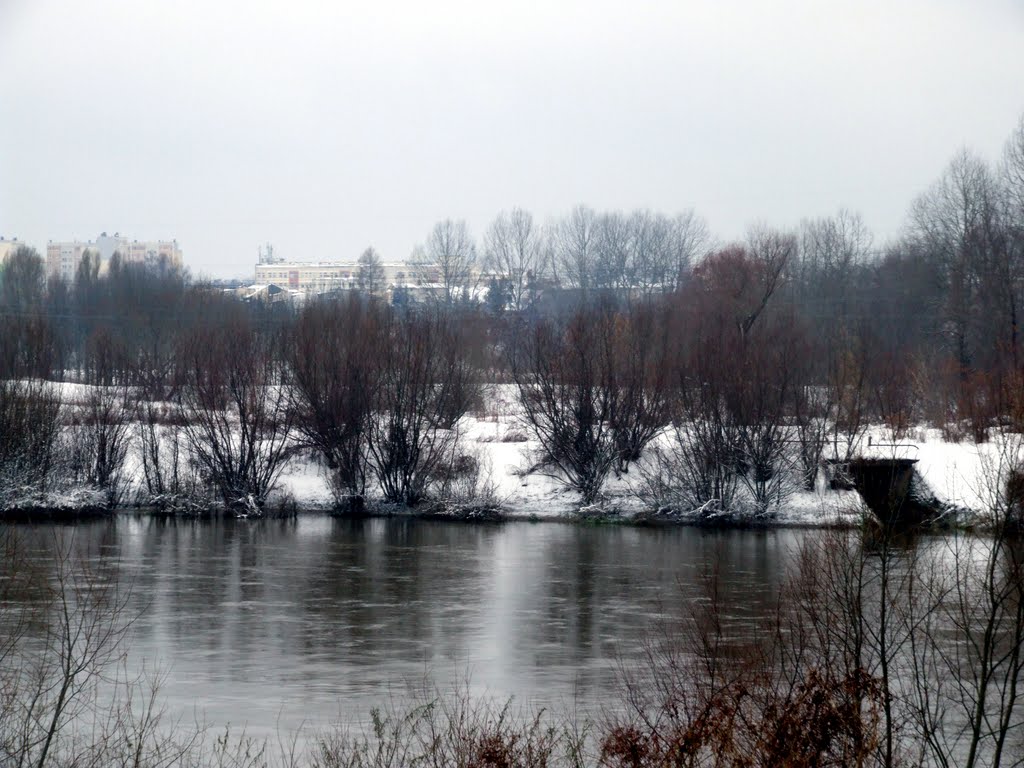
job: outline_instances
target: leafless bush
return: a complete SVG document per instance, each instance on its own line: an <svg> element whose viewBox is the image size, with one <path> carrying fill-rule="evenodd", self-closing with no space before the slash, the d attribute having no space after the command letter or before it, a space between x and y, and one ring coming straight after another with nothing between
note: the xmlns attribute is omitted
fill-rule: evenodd
<svg viewBox="0 0 1024 768"><path fill-rule="evenodd" d="M833 412L831 397L833 391L830 387L798 385L792 388L792 409L793 432L796 443L796 453L801 485L804 490L813 491L828 440Z"/></svg>
<svg viewBox="0 0 1024 768"><path fill-rule="evenodd" d="M457 510L477 510L481 509L496 510L500 505L497 481L494 476L494 470L488 454L480 450L472 450L458 456L439 471L432 480L432 495Z"/></svg>
<svg viewBox="0 0 1024 768"><path fill-rule="evenodd" d="M552 466L552 475L580 493L585 504L594 502L620 454L611 421L620 397L614 366L614 339L615 315L608 309L576 313L564 327L541 321L532 328L521 329L516 340L510 345L512 374L519 393L524 425L541 444L542 464Z"/></svg>
<svg viewBox="0 0 1024 768"><path fill-rule="evenodd" d="M169 416L158 402L145 401L139 405L136 417L136 436L141 463L143 485L136 502L146 506L153 506L161 509L186 511L195 509L203 500L204 494L198 479L198 470L179 417Z"/></svg>
<svg viewBox="0 0 1024 768"><path fill-rule="evenodd" d="M63 409L58 393L51 385L33 380L25 382L0 381L0 506L6 506L19 496L45 491L58 457Z"/></svg>
<svg viewBox="0 0 1024 768"><path fill-rule="evenodd" d="M337 500L350 495L360 496L365 492L368 467L368 431L373 408L379 358L382 353L381 309L365 297L356 295L339 301L325 301L313 303L302 311L295 325L289 360L293 384L293 409L296 415L296 426L304 441L320 453L328 467L330 484Z"/></svg>
<svg viewBox="0 0 1024 768"><path fill-rule="evenodd" d="M127 479L124 475L125 463L131 438L130 419L133 409L129 401L132 395L128 387L110 387L96 386L89 389L84 405L78 409L72 429L71 442L72 465L78 478L89 486L102 491L108 507L114 508L121 500Z"/></svg>
<svg viewBox="0 0 1024 768"><path fill-rule="evenodd" d="M780 507L793 492L795 483L790 473L790 447L788 443L789 433L779 418L743 424L740 429L740 444L742 448L745 467L740 475L741 481L748 491L758 514L768 515L771 507Z"/></svg>
<svg viewBox="0 0 1024 768"><path fill-rule="evenodd" d="M10 533L0 586L0 597L17 599L4 602L5 624L0 655L0 764L16 766L109 765L152 765L184 754L184 746L172 735L160 729L155 684L148 687L125 675L123 664L135 615L129 609L130 591L119 587L116 569L89 570L86 561L72 555L72 543L54 541L53 562L44 569L25 557L24 543Z"/></svg>
<svg viewBox="0 0 1024 768"><path fill-rule="evenodd" d="M670 445L656 458L654 492L669 490L663 480L668 469L676 488L673 493L686 507L707 513L732 512L738 485L745 485L759 513L766 514L770 505L780 503L789 487L788 396L794 381L801 340L800 329L791 316L769 303L782 281L786 265L795 246L791 235L758 229L752 234L750 247L731 246L706 257L694 270L693 279L678 296L673 319L676 334L681 340L674 363L676 399Z"/></svg>
<svg viewBox="0 0 1024 768"><path fill-rule="evenodd" d="M780 506L794 490L793 454L787 409L791 400L790 392L794 387L801 346L799 330L789 317L773 316L766 319L736 352L738 366L735 370L736 381L727 387L727 400L735 414L739 450L742 454L741 481L748 491L758 514L767 515L771 506Z"/></svg>
<svg viewBox="0 0 1024 768"><path fill-rule="evenodd" d="M670 447L662 451L658 459L660 466L667 471L677 496L688 510L701 510L706 514L732 511L739 482L738 463L738 427L733 416L721 401L704 387L694 391L683 393L683 419L676 422L672 428Z"/></svg>
<svg viewBox="0 0 1024 768"><path fill-rule="evenodd" d="M450 316L435 310L417 314L388 314L382 341L389 351L381 363L368 435L372 469L388 502L413 505L425 499L429 480L458 455L456 448L460 438L458 421L465 412L455 413L452 408L457 399L455 391L464 385L466 363L459 335ZM463 399L461 407L468 408L470 403Z"/></svg>
<svg viewBox="0 0 1024 768"><path fill-rule="evenodd" d="M583 765L583 743L579 735L564 727L562 722L542 710L536 713L520 712L508 701L501 703L474 699L464 687L447 694L430 689L414 693L413 700L425 702L413 707L393 707L373 710L369 727L360 732L336 730L321 735L311 761L314 768L403 768L415 766L464 766L468 768L536 768Z"/></svg>
<svg viewBox="0 0 1024 768"><path fill-rule="evenodd" d="M835 406L835 418L831 421L830 448L831 459L841 462L847 462L858 452L868 426L869 365L868 340L862 336L838 338L830 360L827 385L831 390L829 400Z"/></svg>
<svg viewBox="0 0 1024 768"><path fill-rule="evenodd" d="M253 329L245 316L235 314L217 328L207 329L193 336L188 347L188 383L182 393L182 402L189 419L184 429L194 456L226 507L259 515L289 455L293 415L279 365L273 353L270 339Z"/></svg>
<svg viewBox="0 0 1024 768"><path fill-rule="evenodd" d="M879 742L881 699L878 681L861 668L833 668L817 653L814 621L796 604L780 600L776 613L754 632L742 632L713 566L702 578L703 596L689 612L664 626L645 646L642 666L624 678L625 711L611 714L601 728L601 765L614 766L837 766L862 765L870 760Z"/></svg>
<svg viewBox="0 0 1024 768"><path fill-rule="evenodd" d="M638 460L646 447L671 421L671 389L672 371L670 353L672 346L667 312L648 303L621 313L615 318L614 365L619 392L610 419L610 425L618 453L617 472L627 472L630 463Z"/></svg>

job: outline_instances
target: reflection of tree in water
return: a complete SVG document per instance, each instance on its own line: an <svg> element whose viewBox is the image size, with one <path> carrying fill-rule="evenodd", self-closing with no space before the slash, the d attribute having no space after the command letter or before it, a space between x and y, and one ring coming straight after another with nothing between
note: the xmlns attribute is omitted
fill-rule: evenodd
<svg viewBox="0 0 1024 768"><path fill-rule="evenodd" d="M481 589L494 567L495 541L511 532L501 527L430 524L408 520L322 520L323 535L300 535L294 520L237 521L233 519L184 520L179 518L147 517L85 524L33 536L41 553L72 534L79 553L94 553L99 567L129 566L136 608L150 604L154 615L142 623L144 628L159 620L168 639L216 650L227 638L239 651L268 642L342 659L361 647L443 644L445 651L461 651L460 636L480 628L473 624L483 618ZM784 532L707 532L682 529L640 529L555 526L535 534L510 536L526 549L539 545L539 569L526 575L517 602L525 620L513 642L522 647L539 644L538 663L549 653L561 661L611 654L641 635L656 616L675 613L700 595L699 576L719 563L720 586L731 599L735 617L755 619L773 609L785 554Z"/></svg>
<svg viewBox="0 0 1024 768"><path fill-rule="evenodd" d="M352 520L307 516L296 521L125 517L65 530L48 526L36 536L43 549L54 536L74 535L76 548L101 554L132 588L133 609L142 612L133 635L133 658L173 667L172 706L190 706L191 697L203 696L233 719L241 710L258 719L270 701L299 699L320 704L343 698L352 706L371 707L388 689L430 671L441 685L469 672L476 684L522 696L543 696L545 707L576 693L589 705L613 684L617 662L637 658L644 636L663 616L683 616L700 594L700 578L717 559L730 616L739 634L756 630L758 616L773 611L786 562L788 534L521 524L486 526L393 519ZM235 691L260 698L250 704L240 703Z"/></svg>
<svg viewBox="0 0 1024 768"><path fill-rule="evenodd" d="M540 583L541 590L535 596L540 599L539 613L541 618L531 630L538 636L523 638L528 643L540 642L557 646L538 652L538 662L543 663L546 656L563 656L567 652L574 660L586 657L596 640L595 599L606 590L607 572L603 569L595 534L600 533L616 538L621 531L596 531L583 528L561 532L565 534L546 548L545 578Z"/></svg>
<svg viewBox="0 0 1024 768"><path fill-rule="evenodd" d="M487 541L495 536L498 529L458 524L438 525L406 520L333 520L321 568L310 569L298 590L308 631L305 637L309 648L352 663L374 663L380 656L395 652L408 660L427 660L435 654L449 655L461 649L463 636L471 627L463 620L474 599L466 585L479 583L488 564L479 551L489 549Z"/></svg>
<svg viewBox="0 0 1024 768"><path fill-rule="evenodd" d="M727 617L739 637L757 632L762 619L775 611L790 536L776 532L699 531L678 528L656 529L570 527L547 544L543 600L535 638L524 638L524 642L540 642L546 646L547 661L563 661L567 652L574 661L631 654L660 619L685 615L694 601L705 598L707 581L713 577L730 607Z"/></svg>

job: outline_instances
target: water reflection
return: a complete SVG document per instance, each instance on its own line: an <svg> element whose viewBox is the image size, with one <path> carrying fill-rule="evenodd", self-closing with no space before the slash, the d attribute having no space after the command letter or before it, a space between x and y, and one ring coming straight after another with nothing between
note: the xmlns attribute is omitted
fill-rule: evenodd
<svg viewBox="0 0 1024 768"><path fill-rule="evenodd" d="M172 714L189 717L195 712L212 723L245 722L257 734L338 717L362 720L369 708L427 674L444 689L469 675L471 692L515 697L524 703L597 709L614 684L617 662L637 656L643 638L660 617L678 614L701 595L700 575L715 568L732 617L755 632L775 606L791 555L807 531L712 532L685 528L651 529L544 524L467 525L405 520L346 521L318 515L285 521L186 520L125 515L116 519L71 527L41 526L24 529L43 563L47 552L64 544L109 570L132 589L132 609L140 614L133 640L130 663L137 668L158 666L167 673L162 696Z"/></svg>

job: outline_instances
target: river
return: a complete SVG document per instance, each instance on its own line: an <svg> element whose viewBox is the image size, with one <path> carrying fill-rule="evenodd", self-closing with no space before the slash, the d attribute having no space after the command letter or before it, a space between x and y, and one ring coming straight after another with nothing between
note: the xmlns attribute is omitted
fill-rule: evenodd
<svg viewBox="0 0 1024 768"><path fill-rule="evenodd" d="M126 615L134 617L128 669L162 675L160 698L170 717L241 727L258 736L336 722L364 722L372 707L403 699L425 681L443 691L462 685L475 695L508 698L526 706L597 712L611 698L622 665L628 667L659 620L685 611L702 593L701 574L714 564L733 619L754 631L773 608L788 560L808 530L712 531L683 527L653 529L552 523L465 524L396 519L343 520L317 514L285 520L196 520L127 515L74 525L17 526L41 564L52 560L52 549L69 547L95 569L114 570L120 590L129 595Z"/></svg>

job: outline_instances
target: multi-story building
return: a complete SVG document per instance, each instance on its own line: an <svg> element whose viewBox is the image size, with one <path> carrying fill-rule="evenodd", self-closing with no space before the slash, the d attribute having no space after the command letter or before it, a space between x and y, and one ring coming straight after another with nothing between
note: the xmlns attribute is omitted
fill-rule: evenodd
<svg viewBox="0 0 1024 768"><path fill-rule="evenodd" d="M182 265L182 252L176 240L165 241L161 240L151 241L130 240L116 233L112 236L103 231L94 241L83 241L48 242L46 258L48 272L69 281L73 280L79 264L86 250L96 253L100 256L101 271L106 270L114 253L118 253L124 263L136 263L157 266L162 264L179 269Z"/></svg>
<svg viewBox="0 0 1024 768"><path fill-rule="evenodd" d="M23 241L21 241L16 238L10 239L0 236L0 266L19 248L26 245Z"/></svg>
<svg viewBox="0 0 1024 768"><path fill-rule="evenodd" d="M84 243L78 240L67 242L48 242L46 258L47 271L52 276L57 276L69 282L74 279L78 265L81 261L84 254L94 245L90 242Z"/></svg>

